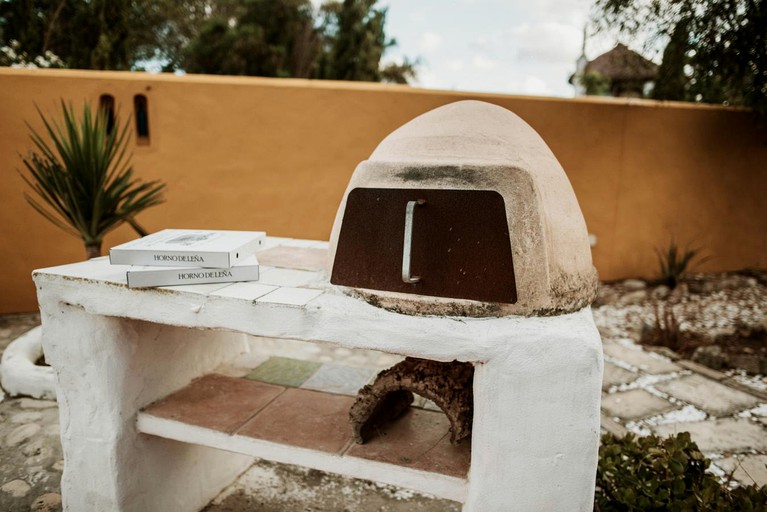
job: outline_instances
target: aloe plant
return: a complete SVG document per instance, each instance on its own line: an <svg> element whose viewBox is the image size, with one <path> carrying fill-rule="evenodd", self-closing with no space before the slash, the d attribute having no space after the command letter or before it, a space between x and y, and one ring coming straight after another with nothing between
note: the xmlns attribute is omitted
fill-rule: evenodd
<svg viewBox="0 0 767 512"><path fill-rule="evenodd" d="M144 182L135 177L127 150L129 139L129 120L122 127L116 117L111 131L107 127L108 117L104 111L93 112L86 102L78 118L73 107L61 100L62 121L50 120L37 108L50 142L28 124L35 149L26 156L21 157L28 174L20 173L25 182L31 187L33 194L25 193L25 197L31 206L52 223L66 232L82 239L88 258L99 256L104 236L125 222L129 223L140 236L147 234L135 221L135 216L144 210L163 202L162 193L166 185L158 180Z"/></svg>

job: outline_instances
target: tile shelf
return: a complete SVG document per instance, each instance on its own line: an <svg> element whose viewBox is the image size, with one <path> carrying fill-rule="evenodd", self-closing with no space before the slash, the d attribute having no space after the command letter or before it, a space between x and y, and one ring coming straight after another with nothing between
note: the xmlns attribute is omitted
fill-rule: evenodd
<svg viewBox="0 0 767 512"><path fill-rule="evenodd" d="M447 418L440 412L414 408L404 416L380 431L378 436L363 445L353 444L347 411L354 401L353 397L312 390L286 387L216 374L208 374L194 381L188 386L148 406L138 413L137 427L141 433L275 461L403 487L461 502L465 500L470 453L470 444L450 445Z"/></svg>

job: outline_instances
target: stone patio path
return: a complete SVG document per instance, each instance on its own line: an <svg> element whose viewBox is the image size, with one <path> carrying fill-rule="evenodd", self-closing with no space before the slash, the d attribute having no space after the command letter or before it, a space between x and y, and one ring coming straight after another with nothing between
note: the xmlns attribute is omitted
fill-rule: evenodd
<svg viewBox="0 0 767 512"><path fill-rule="evenodd" d="M714 371L691 362L674 360L662 354L646 351L626 338L604 336L605 365L602 408L602 429L618 434L632 432L642 435L654 432L662 436L688 430L714 463L713 471L722 476L729 475L743 483L767 484L767 391L745 384L744 379ZM271 463L258 463L206 508L208 512L259 510L269 511L292 510L310 501L318 511L339 510L340 503L351 511L440 511L461 510L458 504L387 486ZM60 511L59 485L63 463L58 437L58 411L54 402L6 396L0 403L0 511ZM351 395L379 370L400 361L399 356L281 340L256 340L252 353L220 371L232 376L247 377L290 386ZM37 315L0 315L0 353L12 339L39 323ZM432 404L419 400L419 407L434 408Z"/></svg>

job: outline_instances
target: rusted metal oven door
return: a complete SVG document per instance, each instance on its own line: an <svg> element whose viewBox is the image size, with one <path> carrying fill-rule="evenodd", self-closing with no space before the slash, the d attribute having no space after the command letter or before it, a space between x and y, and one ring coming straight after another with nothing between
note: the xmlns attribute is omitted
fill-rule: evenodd
<svg viewBox="0 0 767 512"><path fill-rule="evenodd" d="M491 302L515 303L517 299L510 240L504 201L499 192L486 190L404 189L357 188L349 193L340 231L331 279L332 284L361 288Z"/></svg>

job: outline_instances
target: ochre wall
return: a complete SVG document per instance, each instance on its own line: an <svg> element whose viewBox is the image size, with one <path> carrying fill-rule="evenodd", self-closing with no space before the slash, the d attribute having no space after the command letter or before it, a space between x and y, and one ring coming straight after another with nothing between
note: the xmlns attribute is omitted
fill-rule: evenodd
<svg viewBox="0 0 767 512"><path fill-rule="evenodd" d="M270 235L327 239L339 200L357 163L366 158L384 136L416 115L452 101L472 98L492 102L516 112L541 134L565 169L573 185L591 233L599 239L593 250L594 262L603 279L653 275L657 270L655 247L664 248L671 238L700 247L711 257L700 270L727 270L767 265L767 210L764 197L767 190L767 130L758 131L748 112L732 109L631 100L573 100L437 91L375 84L227 77L153 75L138 73L0 69L0 259L5 263L0 278L0 312L31 311L37 306L30 274L33 269L81 260L85 253L80 241L58 230L26 204L18 154L31 148L26 122L39 131L43 127L34 107L55 114L60 97L81 106L83 101L97 102L100 94L113 94L125 119L131 113L134 94L145 94L149 101L151 144L133 147L133 164L139 178L164 180L168 185L167 202L142 214L138 220L151 231L168 227L266 230ZM124 226L106 238L104 249L136 236Z"/></svg>

